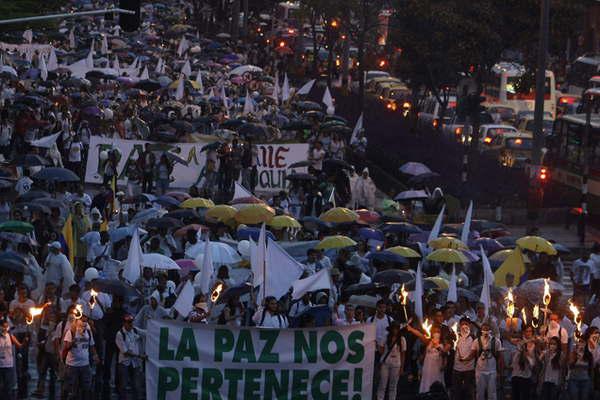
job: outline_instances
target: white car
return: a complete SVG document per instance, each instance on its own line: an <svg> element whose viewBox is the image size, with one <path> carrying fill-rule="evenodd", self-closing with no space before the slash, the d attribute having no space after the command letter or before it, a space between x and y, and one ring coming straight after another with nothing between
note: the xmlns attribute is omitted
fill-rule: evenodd
<svg viewBox="0 0 600 400"><path fill-rule="evenodd" d="M490 144L497 136L505 134L513 134L517 132L517 129L513 126L509 125L495 124L486 124L480 126L479 135L481 144Z"/></svg>

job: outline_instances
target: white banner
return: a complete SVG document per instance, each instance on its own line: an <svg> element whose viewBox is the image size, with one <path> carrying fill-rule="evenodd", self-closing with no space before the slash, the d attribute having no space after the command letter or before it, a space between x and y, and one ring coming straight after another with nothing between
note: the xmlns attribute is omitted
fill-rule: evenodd
<svg viewBox="0 0 600 400"><path fill-rule="evenodd" d="M202 141L194 143L174 143L152 142L137 140L111 139L92 135L90 144L86 168L86 183L102 183L102 176L100 154L103 150L118 148L122 155L118 167L119 178L118 182L121 186L126 184L126 170L129 157L136 152L138 156L142 154L145 144L150 143L152 151L160 152L171 151L187 162L188 166L175 162L172 174L171 188L187 188L195 184L206 161L206 152L201 152L202 147L212 142ZM259 192L275 192L288 188L289 182L285 178L292 170L287 167L293 163L306 160L308 152L308 143L271 144L258 144L258 184L255 190ZM303 172L307 168L297 168L294 172Z"/></svg>
<svg viewBox="0 0 600 400"><path fill-rule="evenodd" d="M216 325L193 324L164 320L150 320L146 340L148 360L146 367L146 387L148 399L296 399L366 399L372 397L373 371L375 347L375 324L281 330L275 329L244 328Z"/></svg>

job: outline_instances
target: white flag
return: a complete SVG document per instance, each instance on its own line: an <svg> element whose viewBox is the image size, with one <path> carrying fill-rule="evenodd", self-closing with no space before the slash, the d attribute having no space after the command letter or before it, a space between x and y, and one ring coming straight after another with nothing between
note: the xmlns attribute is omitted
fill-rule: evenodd
<svg viewBox="0 0 600 400"><path fill-rule="evenodd" d="M58 67L58 63L56 54L54 48L52 48L50 54L47 66L47 70L50 71L56 70Z"/></svg>
<svg viewBox="0 0 600 400"><path fill-rule="evenodd" d="M292 286L293 288L293 292L292 296L293 300L299 299L305 294L309 292L314 292L320 290L330 290L332 285L329 269L327 268L322 268L320 271L306 278L297 280L293 282Z"/></svg>
<svg viewBox="0 0 600 400"><path fill-rule="evenodd" d="M195 295L194 288L190 280L188 280L178 295L173 307L183 318L186 318L193 309L193 302Z"/></svg>
<svg viewBox="0 0 600 400"><path fill-rule="evenodd" d="M447 302L453 302L457 303L458 299L457 276L456 275L455 267L453 266L452 274L450 279L448 291L447 296Z"/></svg>
<svg viewBox="0 0 600 400"><path fill-rule="evenodd" d="M253 197L252 193L245 188L240 184L238 182L234 182L234 195L232 200L236 200L242 198Z"/></svg>
<svg viewBox="0 0 600 400"><path fill-rule="evenodd" d="M87 70L91 70L94 68L93 53L94 52L90 51L86 59L86 67L89 69Z"/></svg>
<svg viewBox="0 0 600 400"><path fill-rule="evenodd" d="M262 300L266 291L265 286L265 279L267 258L266 239L266 230L265 225L263 222L253 257L251 245L251 268L253 275L253 287L262 286L259 292L260 301Z"/></svg>
<svg viewBox="0 0 600 400"><path fill-rule="evenodd" d="M139 234L138 228L136 226L133 233L124 270L123 276L130 284L134 284L141 275L142 251L140 243Z"/></svg>
<svg viewBox="0 0 600 400"><path fill-rule="evenodd" d="M427 243L428 243L433 240L438 238L441 228L443 220L443 218L445 210L445 205L443 205L441 210L435 222L429 235Z"/></svg>
<svg viewBox="0 0 600 400"><path fill-rule="evenodd" d="M147 66L145 66L140 77L141 80L145 80L149 79L149 74Z"/></svg>
<svg viewBox="0 0 600 400"><path fill-rule="evenodd" d="M326 87L326 89L323 96L322 101L327 107L327 113L329 114L333 114L335 109L334 106L333 99L330 92L329 87Z"/></svg>
<svg viewBox="0 0 600 400"><path fill-rule="evenodd" d="M490 286L493 285L494 280L494 276L491 270L491 267L488 259L482 247L480 247L481 253L482 262L483 270L483 284L481 293L480 298L480 302L484 305L485 309L485 317L487 318L489 314L489 310L491 306Z"/></svg>
<svg viewBox="0 0 600 400"><path fill-rule="evenodd" d="M223 85L221 88L221 98L226 112L226 116L228 117L230 116L228 102L227 103L227 98L224 87Z"/></svg>
<svg viewBox="0 0 600 400"><path fill-rule="evenodd" d="M199 69L196 76L196 82L198 83L199 87L199 92L202 94L204 94L204 90L202 78L201 73L201 69Z"/></svg>
<svg viewBox="0 0 600 400"><path fill-rule="evenodd" d="M190 63L188 58L181 69L181 73L183 73L186 77L186 78L191 76L192 75L192 71Z"/></svg>
<svg viewBox="0 0 600 400"><path fill-rule="evenodd" d="M269 238L267 248L267 253L265 271L265 296L273 296L278 299L287 293L297 279L299 279L304 271L305 267L288 254L278 243ZM326 289L330 289L329 285Z"/></svg>
<svg viewBox="0 0 600 400"><path fill-rule="evenodd" d="M363 127L363 113L361 113L356 123L351 136L350 143L352 144L358 141L358 135L362 129Z"/></svg>
<svg viewBox="0 0 600 400"><path fill-rule="evenodd" d="M92 55L93 57L95 54L95 39L92 39L92 41L90 47L90 52Z"/></svg>
<svg viewBox="0 0 600 400"><path fill-rule="evenodd" d="M185 76L182 74L180 74L180 76L176 90L175 94L175 98L176 100L180 100L184 98L184 92Z"/></svg>
<svg viewBox="0 0 600 400"><path fill-rule="evenodd" d="M115 55L115 58L113 62L113 69L114 69L118 72L116 73L120 73L120 65L119 60L117 55Z"/></svg>
<svg viewBox="0 0 600 400"><path fill-rule="evenodd" d="M42 54L40 54L39 60L40 76L43 81L46 81L48 77L48 72L46 64L44 55Z"/></svg>
<svg viewBox="0 0 600 400"><path fill-rule="evenodd" d="M159 58L157 64L155 68L155 72L158 74L162 73L162 66L164 62L162 58Z"/></svg>
<svg viewBox="0 0 600 400"><path fill-rule="evenodd" d="M279 104L279 93L280 95L279 85L276 79L274 82L274 84L273 91L271 97L274 100L275 104Z"/></svg>
<svg viewBox="0 0 600 400"><path fill-rule="evenodd" d="M247 115L254 112L254 104L253 100L250 96L248 91L246 91L245 101L244 102L244 106L242 114Z"/></svg>
<svg viewBox="0 0 600 400"><path fill-rule="evenodd" d="M35 147L50 148L55 143L62 132L59 132L54 134L40 138L41 139L32 140L30 143L31 146Z"/></svg>
<svg viewBox="0 0 600 400"><path fill-rule="evenodd" d="M328 202L329 203L333 204L333 207L336 207L335 196L335 187L333 187L329 197Z"/></svg>
<svg viewBox="0 0 600 400"><path fill-rule="evenodd" d="M177 51L177 54L181 57L189 47L189 45L185 37L182 37L182 38L179 43Z"/></svg>
<svg viewBox="0 0 600 400"><path fill-rule="evenodd" d="M33 35L33 33L31 29L25 30L22 36L30 45L32 43Z"/></svg>
<svg viewBox="0 0 600 400"><path fill-rule="evenodd" d="M288 77L286 72L284 75L284 79L282 89L282 102L285 102L289 100L290 96L290 90Z"/></svg>
<svg viewBox="0 0 600 400"><path fill-rule="evenodd" d="M415 284L414 298L415 308L415 313L421 322L423 319L423 306L422 302L424 293L423 288L422 267L422 263L419 261L416 273Z"/></svg>
<svg viewBox="0 0 600 400"><path fill-rule="evenodd" d="M202 293L208 296L210 288L210 283L212 276L214 272L214 268L212 260L212 254L211 252L209 235L207 234L205 238L205 244L202 262L200 281L200 289Z"/></svg>
<svg viewBox="0 0 600 400"><path fill-rule="evenodd" d="M107 39L106 35L102 35L101 52L101 54L105 55L108 54L109 51Z"/></svg>
<svg viewBox="0 0 600 400"><path fill-rule="evenodd" d="M468 243L472 218L473 206L473 201L470 201L466 214L464 223L462 229L461 237L461 241L466 245L468 246Z"/></svg>
<svg viewBox="0 0 600 400"><path fill-rule="evenodd" d="M72 49L74 49L76 46L74 32L74 28L72 28L69 33L69 47Z"/></svg>
<svg viewBox="0 0 600 400"><path fill-rule="evenodd" d="M298 95L308 95L311 90L315 82L315 79L312 79L302 86L296 93Z"/></svg>

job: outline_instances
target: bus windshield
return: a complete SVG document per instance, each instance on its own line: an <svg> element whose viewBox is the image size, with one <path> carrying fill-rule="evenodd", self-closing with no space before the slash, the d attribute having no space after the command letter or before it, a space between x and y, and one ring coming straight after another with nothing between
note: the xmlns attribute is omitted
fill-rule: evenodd
<svg viewBox="0 0 600 400"><path fill-rule="evenodd" d="M535 80L528 75L524 75L519 77L508 77L506 86L507 100L535 100ZM546 77L544 95L545 100L549 100L551 95L551 81L550 77Z"/></svg>

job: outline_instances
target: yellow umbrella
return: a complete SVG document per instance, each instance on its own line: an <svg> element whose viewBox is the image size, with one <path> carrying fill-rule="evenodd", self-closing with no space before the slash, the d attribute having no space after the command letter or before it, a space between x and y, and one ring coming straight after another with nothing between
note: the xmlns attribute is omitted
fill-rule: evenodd
<svg viewBox="0 0 600 400"><path fill-rule="evenodd" d="M517 240L516 243L520 248L532 251L538 253L545 253L549 255L556 255L557 251L552 244L547 240L541 237L537 236L526 236Z"/></svg>
<svg viewBox="0 0 600 400"><path fill-rule="evenodd" d="M429 241L428 246L434 249L441 249L446 248L451 249L468 250L468 247L458 239L453 237L447 237L443 236L445 237L440 237L436 239Z"/></svg>
<svg viewBox="0 0 600 400"><path fill-rule="evenodd" d="M212 208L208 209L205 214L206 217L216 219L220 221L225 221L233 218L237 213L236 209L228 205L217 205Z"/></svg>
<svg viewBox="0 0 600 400"><path fill-rule="evenodd" d="M235 215L235 219L238 223L247 224L257 224L271 220L275 215L275 210L267 205L265 204L250 204L240 209Z"/></svg>
<svg viewBox="0 0 600 400"><path fill-rule="evenodd" d="M520 248L517 247L506 257L498 269L494 273L494 284L497 286L506 286L506 275L510 273L514 278L514 282L518 283L521 281L521 277L525 274L526 271L524 258Z"/></svg>
<svg viewBox="0 0 600 400"><path fill-rule="evenodd" d="M489 255L489 260L492 261L502 262L506 260L509 256L513 254L515 250L513 249L506 249L495 252L490 257ZM522 255L523 259L526 263L530 262L528 257L526 255Z"/></svg>
<svg viewBox="0 0 600 400"><path fill-rule="evenodd" d="M348 247L357 245L357 243L352 239L342 235L337 235L333 236L327 236L316 245L314 249L336 249Z"/></svg>
<svg viewBox="0 0 600 400"><path fill-rule="evenodd" d="M463 255L460 251L453 249L443 248L434 251L427 256L427 260L436 262L449 263L461 263L459 264L467 263L468 261L465 255Z"/></svg>
<svg viewBox="0 0 600 400"><path fill-rule="evenodd" d="M201 88L200 84L198 82L190 80L187 80L187 84L188 82L192 87L193 88L197 90ZM175 89L177 88L179 84L179 80L175 80L177 81L173 81L169 86L170 89Z"/></svg>
<svg viewBox="0 0 600 400"><path fill-rule="evenodd" d="M359 217L357 213L347 208L343 207L337 207L331 209L320 215L319 219L325 222L336 223L345 223L352 222L356 221Z"/></svg>
<svg viewBox="0 0 600 400"><path fill-rule="evenodd" d="M449 287L449 282L445 279L441 277L437 276L435 277L429 277L424 279L424 281L428 281L433 283L440 289L448 289Z"/></svg>
<svg viewBox="0 0 600 400"><path fill-rule="evenodd" d="M182 203L180 205L181 208L211 208L215 207L215 205L213 201L209 199L201 198L191 198L186 200Z"/></svg>
<svg viewBox="0 0 600 400"><path fill-rule="evenodd" d="M407 258L421 258L420 254L414 250L408 247L402 246L396 246L387 249L385 249L389 251L404 257Z"/></svg>
<svg viewBox="0 0 600 400"><path fill-rule="evenodd" d="M301 224L294 218L286 215L279 215L281 216L276 216L271 219L267 224L275 229L294 228L302 228Z"/></svg>

